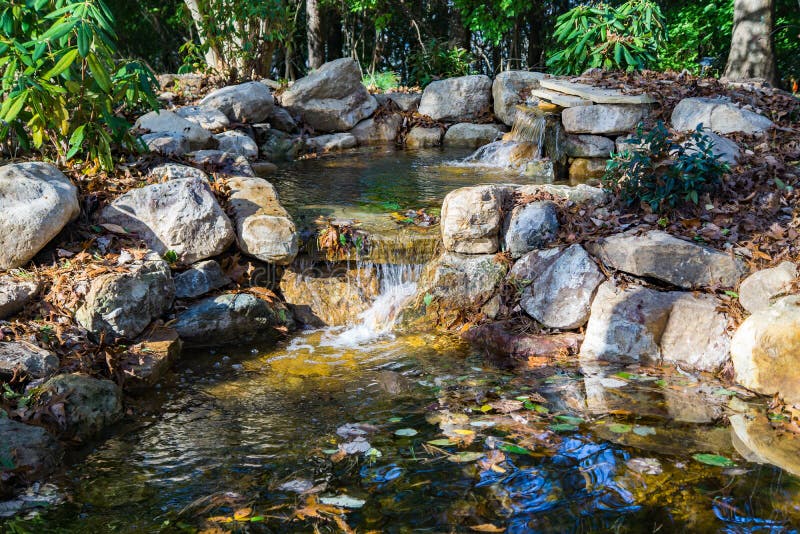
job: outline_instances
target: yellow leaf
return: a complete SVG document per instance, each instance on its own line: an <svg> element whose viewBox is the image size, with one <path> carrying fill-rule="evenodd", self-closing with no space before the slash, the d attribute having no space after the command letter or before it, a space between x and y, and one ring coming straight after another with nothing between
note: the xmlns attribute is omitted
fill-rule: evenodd
<svg viewBox="0 0 800 534"><path fill-rule="evenodd" d="M470 530L478 532L500 533L505 532L505 529L496 526L492 524L486 524L478 525L470 527Z"/></svg>
<svg viewBox="0 0 800 534"><path fill-rule="evenodd" d="M242 508L234 512L234 516L233 516L235 520L240 521L247 518L251 515L253 511L252 508L247 507L249 508Z"/></svg>
<svg viewBox="0 0 800 534"><path fill-rule="evenodd" d="M454 433L460 435L473 435L475 432L471 430L465 429L456 429L455 428Z"/></svg>

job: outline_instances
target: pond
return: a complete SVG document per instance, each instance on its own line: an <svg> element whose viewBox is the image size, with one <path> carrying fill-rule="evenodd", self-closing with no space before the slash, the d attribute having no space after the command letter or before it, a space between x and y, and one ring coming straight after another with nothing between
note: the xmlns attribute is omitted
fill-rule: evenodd
<svg viewBox="0 0 800 534"><path fill-rule="evenodd" d="M513 369L459 340L429 333L392 334L385 326L397 299L413 290L413 279L388 276L373 308L347 326L299 332L276 347L245 346L215 351L186 350L173 375L157 388L129 402L136 416L111 431L106 441L73 454L70 467L53 480L66 499L29 522L19 518L4 525L12 532L340 532L352 529L358 532L792 532L800 522L800 480L776 468L747 462L735 452L729 428L722 423L730 402L751 402L744 392L727 389L712 379L666 370L642 368L583 367L567 359L537 368ZM372 151L368 162L358 155L298 162L283 170L275 182L286 205L296 216L309 206L374 212L439 205L446 191L493 177L480 169L451 170L436 165L456 155L436 151L411 154ZM381 177L396 177L393 187L384 188Z"/></svg>

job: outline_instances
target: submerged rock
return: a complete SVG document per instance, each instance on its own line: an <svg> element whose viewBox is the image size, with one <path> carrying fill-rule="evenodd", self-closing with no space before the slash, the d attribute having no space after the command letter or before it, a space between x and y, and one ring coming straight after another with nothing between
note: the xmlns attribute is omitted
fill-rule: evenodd
<svg viewBox="0 0 800 534"><path fill-rule="evenodd" d="M327 63L297 81L281 95L281 102L291 113L300 115L304 121L315 130L322 132L346 131L351 129L360 121L372 115L377 107L377 102L367 91L361 82L361 69L353 58L341 58Z"/></svg>
<svg viewBox="0 0 800 534"><path fill-rule="evenodd" d="M149 331L133 345L126 350L118 359L118 366L125 377L124 387L146 387L155 385L163 376L173 362L179 358L181 351L181 341L176 330L168 327L159 326Z"/></svg>
<svg viewBox="0 0 800 534"><path fill-rule="evenodd" d="M751 314L766 310L770 305L773 298L788 290L790 285L798 277L798 270L796 264L789 262L782 262L778 266L753 273L742 282L739 288L739 300L742 306Z"/></svg>
<svg viewBox="0 0 800 534"><path fill-rule="evenodd" d="M493 254L499 250L499 235L501 219L501 212L507 191L503 186L485 185L458 189L449 193L444 200L441 213L441 228L445 250L466 254Z"/></svg>
<svg viewBox="0 0 800 534"><path fill-rule="evenodd" d="M485 124L459 123L453 125L446 131L443 142L444 146L456 147L475 148L488 144L497 140L507 128L494 124Z"/></svg>
<svg viewBox="0 0 800 534"><path fill-rule="evenodd" d="M430 128L426 128L419 126L414 126L407 135L405 141L407 148L428 148L440 145L442 140L442 133L440 128L436 127Z"/></svg>
<svg viewBox="0 0 800 534"><path fill-rule="evenodd" d="M80 212L77 189L65 175L55 167L49 164L40 162L6 164L0 167L0 270L21 267L31 259L71 221L75 219Z"/></svg>
<svg viewBox="0 0 800 534"><path fill-rule="evenodd" d="M243 178L238 177L228 180L227 184L230 190L229 206L234 218L239 247L244 253L266 262L279 265L289 265L298 253L298 237L295 225L288 213L279 202L277 191L269 182L260 178Z"/></svg>
<svg viewBox="0 0 800 534"><path fill-rule="evenodd" d="M51 352L32 344L22 341L14 342L0 342L0 378L8 379L18 372L22 372L34 378L45 378L56 372L59 366L59 358Z"/></svg>
<svg viewBox="0 0 800 534"><path fill-rule="evenodd" d="M484 75L472 75L434 81L425 88L418 111L422 115L428 116L435 121L454 122L461 122L474 121L491 112L491 95L492 83L491 79Z"/></svg>
<svg viewBox="0 0 800 534"><path fill-rule="evenodd" d="M101 380L78 374L64 374L52 378L42 386L42 392L37 401L37 405L48 406L51 413L55 414L64 437L84 440L95 435L111 424L117 421L122 415L122 397L120 387L108 380Z"/></svg>
<svg viewBox="0 0 800 534"><path fill-rule="evenodd" d="M654 278L683 288L694 289L711 286L735 287L745 271L743 264L729 254L679 239L661 231L650 231L642 235L631 233L619 234L602 239L595 243L587 246L592 254L596 256L607 266L636 276Z"/></svg>
<svg viewBox="0 0 800 534"><path fill-rule="evenodd" d="M539 201L521 205L515 206L510 214L506 216L502 230L502 250L510 253L512 258L516 259L534 249L543 247L555 239L559 231L558 210L556 203L548 201Z"/></svg>
<svg viewBox="0 0 800 534"><path fill-rule="evenodd" d="M694 131L700 123L714 132L724 134L739 132L751 134L761 133L775 125L767 118L751 111L745 110L732 103L729 98L717 98L695 97L681 100L674 108L671 119L672 125L675 130L683 132Z"/></svg>
<svg viewBox="0 0 800 534"><path fill-rule="evenodd" d="M226 277L217 261L211 260L207 260L193 265L187 270L175 276L174 280L175 286L175 294L176 298L185 299L195 298L206 294L222 287L230 283L230 279Z"/></svg>
<svg viewBox="0 0 800 534"><path fill-rule="evenodd" d="M4 319L13 315L21 311L24 307L39 292L40 284L38 280L18 279L11 276L0 276L0 319Z"/></svg>
<svg viewBox="0 0 800 534"><path fill-rule="evenodd" d="M211 92L199 102L200 106L216 109L227 116L230 121L238 123L257 123L266 120L272 112L274 105L274 99L269 88L265 84L258 82L248 82L239 85L227 86Z"/></svg>
<svg viewBox="0 0 800 534"><path fill-rule="evenodd" d="M59 442L43 428L25 424L15 421L4 416L0 420L0 460L0 491L7 482L17 477L21 478L23 482L28 483L45 478L57 468L61 461L64 452Z"/></svg>
<svg viewBox="0 0 800 534"><path fill-rule="evenodd" d="M788 296L780 299L768 308L755 313L745 320L736 332L731 342L731 351L736 381L743 386L759 394L768 395L778 394L789 403L800 403L800 332L800 296Z"/></svg>
<svg viewBox="0 0 800 534"><path fill-rule="evenodd" d="M178 314L174 327L187 346L220 346L248 341L273 341L279 337L284 329L294 327L294 321L290 312L282 303L275 301L271 302L249 293L227 293L214 297L209 297L194 304Z"/></svg>
<svg viewBox="0 0 800 534"><path fill-rule="evenodd" d="M101 212L98 222L116 224L137 235L161 256L173 250L182 262L191 263L215 256L224 251L234 240L233 226L218 203L207 181L197 177L183 179L177 179L132 190L118 198Z"/></svg>
<svg viewBox="0 0 800 534"><path fill-rule="evenodd" d="M526 71L504 71L497 74L492 86L492 92L494 104L494 114L504 123L509 126L513 124L516 111L514 106L525 103L531 91L540 88L539 80L546 76L542 73Z"/></svg>
<svg viewBox="0 0 800 534"><path fill-rule="evenodd" d="M175 290L169 266L165 261L158 259L146 259L129 265L126 272L112 272L100 275L92 281L84 302L75 314L75 319L86 329L96 334L104 334L132 339L138 335L156 318L161 316L172 306Z"/></svg>

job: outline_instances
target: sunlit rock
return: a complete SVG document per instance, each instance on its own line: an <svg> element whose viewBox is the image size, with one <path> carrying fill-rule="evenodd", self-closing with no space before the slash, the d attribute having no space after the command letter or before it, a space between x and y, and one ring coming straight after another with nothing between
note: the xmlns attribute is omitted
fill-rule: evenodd
<svg viewBox="0 0 800 534"><path fill-rule="evenodd" d="M507 194L507 189L501 186L487 185L461 188L451 192L444 199L441 215L441 225L443 242L446 250L466 254L491 254L499 251L499 236L501 221L501 210Z"/></svg>
<svg viewBox="0 0 800 534"><path fill-rule="evenodd" d="M765 415L761 413L749 413L745 414L736 414L729 416L733 443L738 452L749 461L759 463L768 463L776 466L795 476L800 476L800 441L796 436L772 425Z"/></svg>
<svg viewBox="0 0 800 534"><path fill-rule="evenodd" d="M358 123L350 132L356 139L359 145L391 144L395 142L403 121L401 116L397 114L391 114L376 119L372 118L366 119Z"/></svg>
<svg viewBox="0 0 800 534"><path fill-rule="evenodd" d="M491 97L492 83L491 79L484 75L471 75L434 81L425 88L418 111L422 115L428 116L435 121L454 122L474 121L491 112Z"/></svg>
<svg viewBox="0 0 800 534"><path fill-rule="evenodd" d="M206 181L210 180L206 173L199 169L191 166L174 163L164 163L153 168L148 172L148 176L156 178L159 181L164 181L189 178L199 178Z"/></svg>
<svg viewBox="0 0 800 534"><path fill-rule="evenodd" d="M739 302L750 314L768 309L773 298L789 290L789 286L798 277L798 270L796 264L789 262L783 262L775 267L758 271L747 277L741 284L739 288Z"/></svg>
<svg viewBox="0 0 800 534"><path fill-rule="evenodd" d="M196 123L186 119L169 110L158 110L149 112L139 118L134 125L134 129L144 133L159 134L170 134L182 136L188 141L188 146L190 150L198 150L212 147L214 143L212 134Z"/></svg>
<svg viewBox="0 0 800 534"><path fill-rule="evenodd" d="M175 109L175 113L179 116L189 121L197 124L203 128L211 132L218 132L227 128L231 125L227 116L219 110L211 107L197 106L186 106Z"/></svg>
<svg viewBox="0 0 800 534"><path fill-rule="evenodd" d="M604 175L606 170L607 160L598 158L577 158L572 161L569 168L569 182L574 185L582 183L588 183L592 181L596 181Z"/></svg>
<svg viewBox="0 0 800 534"><path fill-rule="evenodd" d="M59 359L54 353L32 344L22 341L0 342L0 378L9 379L17 372L23 373L34 378L42 378L50 376L58 369Z"/></svg>
<svg viewBox="0 0 800 534"><path fill-rule="evenodd" d="M168 327L158 326L147 331L144 336L131 346L126 349L118 358L118 367L122 372L125 379L124 388L153 386L160 380L169 368L171 364L179 358L181 350L181 341L176 330Z"/></svg>
<svg viewBox="0 0 800 534"><path fill-rule="evenodd" d="M141 135L140 139L147 147L149 151L158 154L169 157L178 158L183 156L192 150L191 144L188 138L182 134L171 132L158 132Z"/></svg>
<svg viewBox="0 0 800 534"><path fill-rule="evenodd" d="M545 76L543 73L526 71L504 71L497 74L492 86L492 92L494 104L494 114L504 123L510 127L513 123L515 114L515 105L524 104L531 90L539 88L539 81Z"/></svg>
<svg viewBox="0 0 800 534"><path fill-rule="evenodd" d="M682 132L694 131L699 124L719 134L725 134L737 132L752 134L760 133L774 126L771 120L752 111L743 109L730 101L730 99L721 97L717 98L695 97L681 100L675 107L671 117L672 127L676 130Z"/></svg>
<svg viewBox="0 0 800 534"><path fill-rule="evenodd" d="M648 115L649 107L645 105L632 105L601 104L597 105L573 107L562 110L562 122L567 133L578 134L608 135L623 134L635 130L640 121Z"/></svg>
<svg viewBox="0 0 800 534"><path fill-rule="evenodd" d="M407 135L405 141L407 148L427 148L441 145L442 133L440 128L436 127L430 128L426 128L419 126L414 126Z"/></svg>
<svg viewBox="0 0 800 534"><path fill-rule="evenodd" d="M238 123L257 123L266 120L271 113L274 106L274 99L269 88L265 84L258 82L248 82L242 84L224 87L211 92L199 102L199 106L213 108L225 114L230 121Z"/></svg>
<svg viewBox="0 0 800 534"><path fill-rule="evenodd" d="M608 159L615 148L614 141L606 137L593 135L570 135L566 137L566 147L565 149L567 156L575 158L601 158Z"/></svg>
<svg viewBox="0 0 800 534"><path fill-rule="evenodd" d="M230 130L215 135L214 137L218 142L219 150L230 152L243 156L249 160L254 160L258 158L258 147L255 141L249 136L242 132L234 130Z"/></svg>
<svg viewBox="0 0 800 534"><path fill-rule="evenodd" d="M714 372L718 370L728 361L731 341L727 330L729 318L719 310L722 303L715 297L708 295L695 295L691 293L675 293L675 300L660 344L664 362L692 369Z"/></svg>
<svg viewBox="0 0 800 534"><path fill-rule="evenodd" d="M310 138L306 142L309 150L317 152L332 152L339 151L355 147L358 143L356 137L350 133L338 133L334 134L327 134Z"/></svg>
<svg viewBox="0 0 800 534"><path fill-rule="evenodd" d="M485 124L459 123L453 125L446 131L443 142L444 146L456 147L477 148L492 142L496 140L506 129L494 124Z"/></svg>
<svg viewBox="0 0 800 534"><path fill-rule="evenodd" d="M36 279L20 279L10 276L0 276L0 319L4 319L13 315L21 311L27 303L31 301L38 292L40 288L40 282Z"/></svg>

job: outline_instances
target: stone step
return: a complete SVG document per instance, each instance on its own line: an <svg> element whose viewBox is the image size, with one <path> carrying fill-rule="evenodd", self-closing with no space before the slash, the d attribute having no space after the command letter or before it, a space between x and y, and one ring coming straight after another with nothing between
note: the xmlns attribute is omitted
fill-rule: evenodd
<svg viewBox="0 0 800 534"><path fill-rule="evenodd" d="M582 98L581 97L545 89L535 89L530 92L532 96L534 96L561 107L566 108L572 107L587 106L593 105L592 101Z"/></svg>
<svg viewBox="0 0 800 534"><path fill-rule="evenodd" d="M594 103L599 104L631 104L638 105L655 103L654 99L647 94L635 95L624 94L616 90L598 88L589 85L577 83L555 78L545 78L540 81L541 88L576 96L589 100Z"/></svg>

